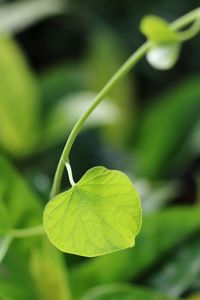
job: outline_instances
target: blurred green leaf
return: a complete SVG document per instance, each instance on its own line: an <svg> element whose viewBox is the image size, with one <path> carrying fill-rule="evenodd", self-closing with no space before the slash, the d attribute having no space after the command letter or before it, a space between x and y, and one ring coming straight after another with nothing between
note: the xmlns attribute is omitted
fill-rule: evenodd
<svg viewBox="0 0 200 300"><path fill-rule="evenodd" d="M188 138L186 138L178 152L174 153L174 155L171 162L172 168L178 170L180 173L183 169L183 168L187 169L194 159L199 156L200 152L200 142L199 144L200 138L200 119L199 119L192 129L188 136Z"/></svg>
<svg viewBox="0 0 200 300"><path fill-rule="evenodd" d="M67 270L64 262L61 256L62 254L52 247L48 241L45 242L49 244L44 247L44 244L40 237L38 238L34 238L34 241L29 239L29 247L25 246L25 242L27 245L27 241L23 240L14 241L9 250L3 262L0 267L0 297L1 293L7 296L11 300L25 300L29 299L33 300L37 299L46 300L52 300L56 299L61 300L66 300L71 299L69 289L67 277ZM54 297L56 292L56 298Z"/></svg>
<svg viewBox="0 0 200 300"><path fill-rule="evenodd" d="M181 207L168 209L144 217L141 231L136 241L136 246L132 249L122 251L107 255L103 257L92 259L73 268L70 273L70 279L73 293L75 298L80 297L87 289L97 285L106 283L123 282L130 279L135 279L151 266L170 250L183 240L192 234L196 230L200 228L200 220L199 216L200 212L199 208L193 207ZM77 290L77 285L79 285L79 289Z"/></svg>
<svg viewBox="0 0 200 300"><path fill-rule="evenodd" d="M145 179L139 179L139 180L135 182L136 189L139 191L140 196L142 200L143 214L148 214L158 210L161 209L172 201L178 194L179 193L180 185L177 181L165 181L151 182Z"/></svg>
<svg viewBox="0 0 200 300"><path fill-rule="evenodd" d="M12 240L12 238L8 232L13 228L17 228L35 225L42 222L42 211L39 203L37 199L30 190L28 186L20 177L18 173L14 171L8 162L0 155L0 215L0 261L2 261L8 250Z"/></svg>
<svg viewBox="0 0 200 300"><path fill-rule="evenodd" d="M158 293L158 292L141 287L132 286L128 285L117 284L113 285L105 285L97 287L88 292L85 296L80 299L82 300L171 300L175 299Z"/></svg>
<svg viewBox="0 0 200 300"><path fill-rule="evenodd" d="M170 256L165 259L164 263L160 264L158 269L149 275L149 279L145 280L145 284L149 285L157 290L172 296L176 297L182 295L193 283L199 277L200 271L200 245L199 232L184 243L179 246Z"/></svg>
<svg viewBox="0 0 200 300"><path fill-rule="evenodd" d="M68 281L65 262L60 254L50 243L45 237L40 248L38 247L33 250L31 256L31 263L30 261L31 269L31 273L35 282L39 295L42 300L67 300L71 299L69 290Z"/></svg>
<svg viewBox="0 0 200 300"><path fill-rule="evenodd" d="M39 77L39 86L45 102L49 110L45 124L44 143L44 148L54 145L64 140L74 124L96 95L106 82L120 66L126 56L119 40L115 33L106 28L105 30L95 32L92 37L90 47L84 62L83 66L72 66L66 65L47 70ZM95 111L86 124L86 126L92 127L101 126L106 126L106 130L102 130L104 136L110 140L123 139L128 135L129 126L132 121L132 106L134 106L132 96L134 90L133 86L130 82L129 77L121 81L112 91L109 95L109 99L106 99ZM50 105L56 102L53 106Z"/></svg>
<svg viewBox="0 0 200 300"><path fill-rule="evenodd" d="M33 249L34 244L39 241L34 239L34 243L33 241L28 248L24 246L24 240L14 241L10 247L3 261L0 266L0 297L1 293L6 296L9 300L26 300L28 299L33 300L38 299L38 295L32 278L30 272L29 268L30 260L30 252L31 248Z"/></svg>
<svg viewBox="0 0 200 300"><path fill-rule="evenodd" d="M85 61L86 89L98 93L106 83L118 69L128 56L123 46L123 42L116 33L108 27L101 26L101 29L94 31L91 40L91 44ZM130 77L127 76L111 89L113 90L108 94L109 99L119 106L120 112L118 122L118 126L115 124L110 130L106 129L106 132L103 132L104 136L111 141L115 141L119 142L124 141L130 129L130 123L133 124L135 109L135 85L134 80L130 81Z"/></svg>
<svg viewBox="0 0 200 300"><path fill-rule="evenodd" d="M2 155L0 155L0 178L1 186L3 186L2 192L0 196L2 201L0 203L4 203L6 211L8 212L10 217L11 227L13 228L38 225L42 223L42 211L40 203L38 202L38 198L33 194L29 187L19 175L15 170L13 170L9 163L4 159Z"/></svg>
<svg viewBox="0 0 200 300"><path fill-rule="evenodd" d="M198 292L197 294L192 295L186 299L190 300L200 300L200 295Z"/></svg>
<svg viewBox="0 0 200 300"><path fill-rule="evenodd" d="M51 242L60 250L64 252L89 257L99 256L123 249L135 246L135 238L139 232L141 226L142 218L141 203L140 198L132 183L124 173L114 170L110 170L102 166L98 166L90 169L83 175L81 179L68 190L55 196L52 200L47 203L44 213L44 228Z"/></svg>
<svg viewBox="0 0 200 300"><path fill-rule="evenodd" d="M151 41L157 44L170 43L178 42L179 41L179 37L177 33L173 30L172 30L167 22L163 19L159 17L151 15L144 17L141 22L140 27L141 32Z"/></svg>
<svg viewBox="0 0 200 300"><path fill-rule="evenodd" d="M11 227L12 229L12 223L8 209L5 204L2 198L2 196L0 193L0 236L5 234Z"/></svg>
<svg viewBox="0 0 200 300"><path fill-rule="evenodd" d="M49 109L57 103L59 106L59 101L71 94L75 92L84 91L85 88L84 83L84 76L83 71L81 66L77 64L70 65L63 63L64 64L47 69L41 73L38 77L38 84L43 101L45 106Z"/></svg>
<svg viewBox="0 0 200 300"><path fill-rule="evenodd" d="M0 32L13 33L19 32L27 27L44 18L50 15L53 15L62 12L64 7L64 0L31 0L27 1L19 1L12 3L0 4Z"/></svg>
<svg viewBox="0 0 200 300"><path fill-rule="evenodd" d="M42 148L47 148L51 146L59 143L66 140L67 135L69 134L75 123L86 110L88 108L95 96L95 93L85 91L85 92L74 93L66 97L56 105L52 107L52 108L47 116L46 123L44 130L44 137L43 141L41 145ZM102 127L104 126L109 127L114 125L112 124L118 124L118 120L120 115L120 111L118 106L115 103L111 102L107 98L107 101L101 103L91 116L86 123L84 128L97 127Z"/></svg>
<svg viewBox="0 0 200 300"><path fill-rule="evenodd" d="M2 261L7 252L10 245L12 241L12 236L8 235L6 236L1 236L0 239L0 265Z"/></svg>
<svg viewBox="0 0 200 300"><path fill-rule="evenodd" d="M49 290L59 287L61 295L56 289L58 300L65 300L69 299L69 293L65 265L61 257L62 254L56 251L51 245L43 243L42 236L14 240L9 249L8 248L10 240L7 236L6 240L1 239L0 252L8 251L0 266L0 299L19 300L33 300L38 299L51 300L54 292L46 293L47 285ZM33 192L21 177L19 173L0 155L0 183L6 188L2 189L2 196L12 220L12 226L15 228L24 228L36 225L42 222L42 208L41 201ZM38 282L42 277L43 279L39 286Z"/></svg>
<svg viewBox="0 0 200 300"><path fill-rule="evenodd" d="M0 36L0 142L1 146L14 156L18 157L22 157L28 154L32 151L36 144L38 137L36 133L39 125L39 97L35 79L29 68L23 55L17 44L9 36Z"/></svg>
<svg viewBox="0 0 200 300"><path fill-rule="evenodd" d="M147 110L141 123L141 127L135 147L135 152L136 156L134 161L137 161L137 172L145 177L156 179L154 178L162 178L169 171L174 154L175 155L181 151L182 145L190 138L190 134L198 121L200 116L200 91L199 78L195 77L187 80L158 98ZM184 169L184 158L183 156L182 167Z"/></svg>
<svg viewBox="0 0 200 300"><path fill-rule="evenodd" d="M86 85L88 89L98 93L106 83L113 75L124 61L126 58L126 53L123 47L123 42L116 33L112 31L109 27L100 27L102 28L94 32L91 38L91 42L89 50L85 61L86 71ZM120 103L123 108L128 111L128 108L130 104L130 98L132 95L132 90L131 83L129 77L126 77L119 82L112 90L109 94L109 97ZM125 105L128 105L127 109Z"/></svg>

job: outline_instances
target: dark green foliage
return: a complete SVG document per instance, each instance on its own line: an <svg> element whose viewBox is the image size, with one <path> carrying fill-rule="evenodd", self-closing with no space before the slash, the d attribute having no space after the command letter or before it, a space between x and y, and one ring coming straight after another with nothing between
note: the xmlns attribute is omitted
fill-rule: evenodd
<svg viewBox="0 0 200 300"><path fill-rule="evenodd" d="M59 252L50 244L45 235L14 239L12 230L28 228L42 224L43 210L49 194L54 172L65 141L76 120L82 115L91 100L124 61L145 39L139 31L139 22L146 15L156 15L170 22L198 6L198 1L147 0L135 1L65 0L58 10L58 0L31 0L7 1L0 1L0 189L0 300L148 300L190 299L191 295L200 294L200 244L199 240L200 224L200 167L200 89L199 66L199 35L183 45L178 62L174 68L165 72L156 71L144 60L115 87L102 105L98 107L84 128L84 132L78 137L70 157L74 178L78 181L86 170L96 165L103 165L111 169L120 169L129 175L141 196L143 208L143 222L140 234L136 238L136 247L95 258L84 258ZM25 6L30 8L28 21L22 10ZM62 190L66 189L69 180L64 176ZM46 2L45 12L41 7L42 1ZM16 5L11 14L12 5Z"/></svg>

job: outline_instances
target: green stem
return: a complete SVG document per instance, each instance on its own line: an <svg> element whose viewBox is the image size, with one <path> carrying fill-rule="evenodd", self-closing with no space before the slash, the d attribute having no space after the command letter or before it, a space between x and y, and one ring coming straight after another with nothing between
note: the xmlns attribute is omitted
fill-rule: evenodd
<svg viewBox="0 0 200 300"><path fill-rule="evenodd" d="M114 75L95 98L84 114L80 118L75 125L70 134L67 141L59 161L55 175L53 184L50 196L51 198L55 196L59 193L61 181L66 162L69 163L69 154L73 144L78 134L86 121L90 115L98 105L105 97L110 91L116 83L126 75L132 68L147 52L151 46L151 43L148 41L142 45L121 67ZM189 13L175 21L169 26L175 30L180 29L189 24L195 20L200 16L200 9L198 8Z"/></svg>
<svg viewBox="0 0 200 300"><path fill-rule="evenodd" d="M40 235L45 233L44 229L42 225L37 226L23 229L13 229L10 233L10 235L14 238L22 238L38 235Z"/></svg>
<svg viewBox="0 0 200 300"><path fill-rule="evenodd" d="M121 67L95 98L87 110L81 117L77 122L74 127L70 134L61 156L59 161L54 180L53 185L51 192L50 197L54 197L55 195L59 193L60 188L60 184L62 176L65 166L66 163L69 163L69 159L68 159L71 148L77 136L86 120L98 105L105 97L115 84L128 73L129 70L143 57L150 47L151 43L147 42L139 48Z"/></svg>
<svg viewBox="0 0 200 300"><path fill-rule="evenodd" d="M197 35L200 30L200 18L198 19L193 23L189 29L179 33L179 38L180 36L181 41L185 41L190 39L194 37L196 35Z"/></svg>
<svg viewBox="0 0 200 300"><path fill-rule="evenodd" d="M175 30L179 30L183 28L191 23L197 19L200 18L200 9L198 6L198 8L190 12L179 18L170 24L171 28Z"/></svg>

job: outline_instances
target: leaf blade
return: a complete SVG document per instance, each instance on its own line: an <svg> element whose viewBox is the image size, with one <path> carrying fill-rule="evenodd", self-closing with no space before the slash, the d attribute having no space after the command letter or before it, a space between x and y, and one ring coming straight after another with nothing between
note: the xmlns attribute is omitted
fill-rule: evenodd
<svg viewBox="0 0 200 300"><path fill-rule="evenodd" d="M126 284L115 284L111 285L107 285L99 286L93 289L89 290L89 291L85 296L80 299L83 300L109 300L113 299L118 300L139 300L137 299L144 300L171 300L175 299L161 294L155 291L141 287L133 286Z"/></svg>
<svg viewBox="0 0 200 300"><path fill-rule="evenodd" d="M131 182L126 175L118 171L109 170L103 167L95 167L86 172L79 182L72 188L66 192L60 194L47 204L44 214L44 225L48 236L52 243L62 251L89 257L97 256L133 246L135 242L135 238L139 231L141 224L141 209L139 197Z"/></svg>

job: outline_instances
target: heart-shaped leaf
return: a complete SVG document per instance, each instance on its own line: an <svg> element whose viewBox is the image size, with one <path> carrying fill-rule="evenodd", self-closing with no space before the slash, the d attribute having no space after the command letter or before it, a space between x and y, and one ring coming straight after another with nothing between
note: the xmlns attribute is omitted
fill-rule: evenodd
<svg viewBox="0 0 200 300"><path fill-rule="evenodd" d="M73 186L70 190L60 194L51 200L47 205L44 212L44 226L48 236L52 243L63 252L71 253L79 255L91 257L101 255L122 249L134 246L135 242L135 238L139 231L141 224L141 208L139 196L128 177L120 171L109 170L103 167L94 167L86 172L79 182Z"/></svg>

